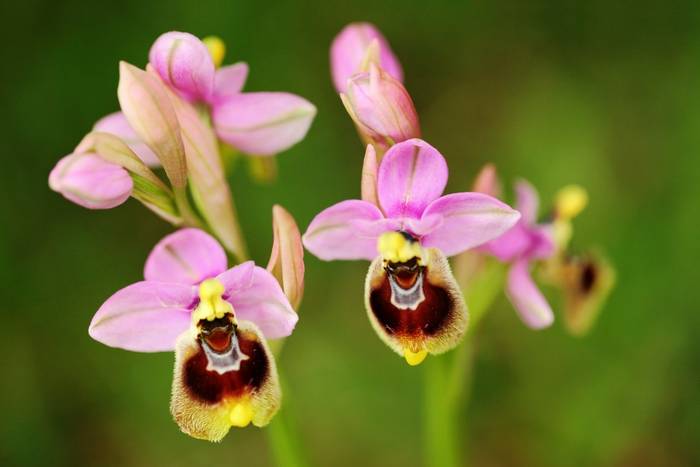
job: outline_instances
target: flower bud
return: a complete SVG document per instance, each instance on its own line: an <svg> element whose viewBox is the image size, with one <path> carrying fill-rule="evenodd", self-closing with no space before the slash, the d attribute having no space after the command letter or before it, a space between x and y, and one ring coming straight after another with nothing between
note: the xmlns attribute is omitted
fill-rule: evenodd
<svg viewBox="0 0 700 467"><path fill-rule="evenodd" d="M157 156L173 186L177 188L185 187L187 179L187 169L184 149L177 117L169 98L166 87L158 78L125 62L120 62L120 78L118 88L118 97L122 111L127 121L140 140L144 142Z"/></svg>
<svg viewBox="0 0 700 467"><path fill-rule="evenodd" d="M66 198L77 204L90 209L108 209L118 206L127 200L133 190L133 182L128 172L118 165L105 161L94 153L73 153L61 159L50 173L49 180L49 185L51 189L62 194Z"/></svg>
<svg viewBox="0 0 700 467"><path fill-rule="evenodd" d="M413 103L409 94L401 82L391 77L388 73L372 63L369 72L355 75L349 80L346 94L341 94L341 99L351 117L356 124L365 142L374 144L386 149L394 144L413 138L420 137L420 131L418 117Z"/></svg>
<svg viewBox="0 0 700 467"><path fill-rule="evenodd" d="M493 197L500 198L501 194L501 188L495 165L491 163L487 163L482 167L475 180L473 186L472 191L486 194Z"/></svg>
<svg viewBox="0 0 700 467"><path fill-rule="evenodd" d="M379 64L386 72L397 80L402 81L403 75L401 65L391 49L387 41L381 33L374 25L367 23L352 23L345 27L336 37L331 46L331 71L334 84L337 92L345 92L348 80L355 74L361 71L361 67L369 47L373 41L377 41L379 48Z"/></svg>
<svg viewBox="0 0 700 467"><path fill-rule="evenodd" d="M283 288L284 292L293 308L297 309L303 296L304 286L304 274L305 268L303 258L303 247L299 230L297 225L291 214L279 205L274 205L273 210L273 244L270 258L267 268L277 279Z"/></svg>
<svg viewBox="0 0 700 467"><path fill-rule="evenodd" d="M215 66L208 48L204 43L192 34L180 32L169 32L162 35L155 41L149 53L149 61L164 82L173 88L181 95L191 101L208 101L212 95L214 84Z"/></svg>

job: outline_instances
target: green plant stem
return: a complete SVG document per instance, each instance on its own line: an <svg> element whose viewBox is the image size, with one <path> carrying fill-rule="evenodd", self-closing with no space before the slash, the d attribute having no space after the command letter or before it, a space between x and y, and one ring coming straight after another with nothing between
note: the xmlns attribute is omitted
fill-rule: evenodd
<svg viewBox="0 0 700 467"><path fill-rule="evenodd" d="M266 430L271 451L274 463L277 467L307 467L308 465L302 452L301 445L297 434L294 428L296 425L289 408L288 404L284 404ZM289 400L288 388L280 376L280 383L283 389L285 395L285 399Z"/></svg>
<svg viewBox="0 0 700 467"><path fill-rule="evenodd" d="M445 358L433 358L425 362L424 381L424 417L425 421L424 430L425 441L424 450L425 463L426 467L456 467L460 465L459 460L460 455L458 447L456 419L456 414L450 397L446 397L445 392L449 378L448 363Z"/></svg>
<svg viewBox="0 0 700 467"><path fill-rule="evenodd" d="M490 262L483 267L480 274L471 281L470 287L465 290L465 297L468 303L471 315L471 323L466 336L454 351L447 355L430 359L425 362L424 383L424 411L425 425L424 454L426 467L454 467L467 465L465 453L465 440L459 435L464 425L460 417L471 396L475 353L475 335L478 325L490 309L495 298L502 288L504 278L503 267L495 262Z"/></svg>

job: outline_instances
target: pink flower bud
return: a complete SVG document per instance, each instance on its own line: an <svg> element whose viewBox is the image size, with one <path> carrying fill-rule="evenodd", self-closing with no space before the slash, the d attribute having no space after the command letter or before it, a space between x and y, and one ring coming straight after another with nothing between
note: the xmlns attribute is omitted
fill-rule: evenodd
<svg viewBox="0 0 700 467"><path fill-rule="evenodd" d="M371 143L386 149L394 144L413 138L420 138L420 128L417 114L410 95L402 84L383 70L374 64L370 64L370 72L354 75L348 82L347 94L341 94L341 99L351 117L355 122L366 143Z"/></svg>
<svg viewBox="0 0 700 467"><path fill-rule="evenodd" d="M275 276L282 287L293 308L297 309L303 296L304 288L304 276L305 268L303 258L304 252L300 233L297 225L291 214L279 205L274 205L273 210L273 244L267 270Z"/></svg>
<svg viewBox="0 0 700 467"><path fill-rule="evenodd" d="M126 201L132 192L133 182L128 172L118 165L107 162L94 153L73 153L61 159L50 173L49 180L49 185L51 189L62 194L67 199L77 204L90 209L109 209L117 206Z"/></svg>
<svg viewBox="0 0 700 467"><path fill-rule="evenodd" d="M376 40L379 45L379 64L387 73L399 81L403 81L403 73L400 63L392 51L387 41L378 29L370 23L352 23L347 26L337 35L332 44L330 53L332 78L338 92L346 92L347 80L360 71L368 49L371 43Z"/></svg>
<svg viewBox="0 0 700 467"><path fill-rule="evenodd" d="M169 32L160 36L153 45L149 53L149 61L163 81L184 97L192 101L207 101L211 99L214 87L215 66L207 47L198 38L191 34L180 32Z"/></svg>

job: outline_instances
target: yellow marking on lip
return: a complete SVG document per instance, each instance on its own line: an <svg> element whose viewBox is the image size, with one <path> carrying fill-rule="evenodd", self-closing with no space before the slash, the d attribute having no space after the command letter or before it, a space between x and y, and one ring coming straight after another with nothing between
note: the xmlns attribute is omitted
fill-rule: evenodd
<svg viewBox="0 0 700 467"><path fill-rule="evenodd" d="M240 427L245 427L251 423L253 416L253 412L252 408L250 404L246 399L235 404L231 410L229 417L231 426Z"/></svg>
<svg viewBox="0 0 700 467"><path fill-rule="evenodd" d="M414 366L418 365L423 362L427 355L427 351L423 349L418 351L419 352L414 352L408 348L404 348L404 357L406 361L410 366Z"/></svg>

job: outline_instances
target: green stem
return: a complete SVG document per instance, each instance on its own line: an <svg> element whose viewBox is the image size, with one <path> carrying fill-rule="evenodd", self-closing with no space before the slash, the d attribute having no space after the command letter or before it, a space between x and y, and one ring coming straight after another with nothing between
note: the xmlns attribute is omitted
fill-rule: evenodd
<svg viewBox="0 0 700 467"><path fill-rule="evenodd" d="M306 467L309 465L304 458L298 436L294 429L296 425L295 421L289 409L288 403L286 402L266 429L274 463L278 467ZM285 399L289 399L288 388L280 376L280 383L285 394Z"/></svg>
<svg viewBox="0 0 700 467"><path fill-rule="evenodd" d="M425 438L424 454L426 467L453 467L468 465L464 455L465 445L464 438L460 436L460 430L464 424L461 419L462 410L468 403L471 393L475 352L474 341L478 325L489 309L502 287L504 275L502 266L494 262L484 264L478 275L471 280L469 286L464 292L470 311L470 326L466 336L454 351L442 357L432 358L425 362L424 398Z"/></svg>
<svg viewBox="0 0 700 467"><path fill-rule="evenodd" d="M425 444L424 449L425 463L426 467L456 467L460 464L459 460L460 456L457 435L457 421L453 403L445 393L449 378L448 363L445 358L433 358L425 362L424 381L424 410L425 424L424 428Z"/></svg>

